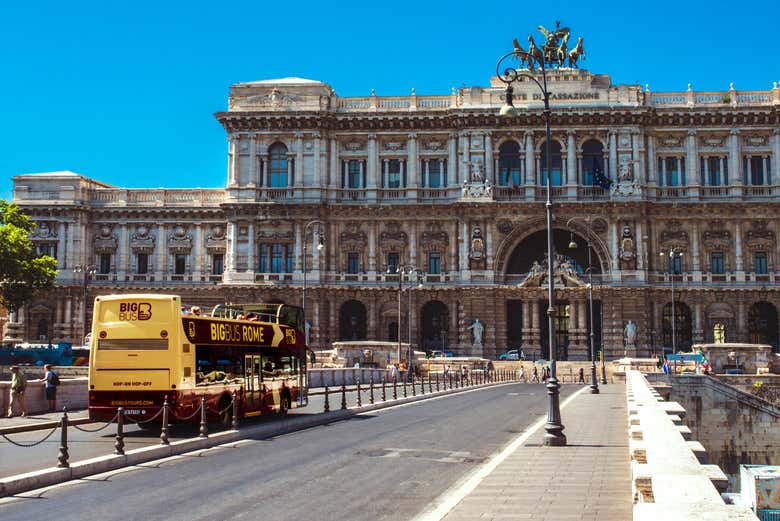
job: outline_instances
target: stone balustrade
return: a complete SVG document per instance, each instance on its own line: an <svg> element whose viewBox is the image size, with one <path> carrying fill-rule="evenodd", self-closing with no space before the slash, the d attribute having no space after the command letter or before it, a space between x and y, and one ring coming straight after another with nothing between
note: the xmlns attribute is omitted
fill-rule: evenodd
<svg viewBox="0 0 780 521"><path fill-rule="evenodd" d="M675 402L667 402L652 388L643 374L635 370L629 370L626 375L629 422L629 442L632 470L632 486L634 501L634 521L663 519L667 520L683 520L706 519L710 521L724 520L757 520L756 515L748 508L725 504L719 493L728 486L728 478L719 467L702 463L707 456L701 444L687 440L691 431L680 422L686 411Z"/></svg>

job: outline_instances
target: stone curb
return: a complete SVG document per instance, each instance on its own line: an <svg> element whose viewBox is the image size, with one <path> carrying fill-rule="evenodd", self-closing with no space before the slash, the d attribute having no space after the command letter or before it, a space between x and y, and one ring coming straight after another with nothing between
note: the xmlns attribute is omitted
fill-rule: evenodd
<svg viewBox="0 0 780 521"><path fill-rule="evenodd" d="M26 432L32 432L38 430L46 430L61 426L61 420L56 421L52 421L40 422L29 424L3 428L0 428L0 435L5 435ZM88 418L69 419L69 426L92 423L96 423Z"/></svg>
<svg viewBox="0 0 780 521"><path fill-rule="evenodd" d="M75 462L68 468L52 467L0 479L0 498L18 494L64 482L156 460L254 437L268 438L343 420L364 413L429 399L472 391L515 384L515 381L494 383L480 386L462 387L421 395L413 396L350 408L343 410L339 409L304 417L288 417L268 424L245 427L237 431L226 431L210 434L208 438L195 438L173 442L169 445L152 445L129 451L124 455L112 454Z"/></svg>

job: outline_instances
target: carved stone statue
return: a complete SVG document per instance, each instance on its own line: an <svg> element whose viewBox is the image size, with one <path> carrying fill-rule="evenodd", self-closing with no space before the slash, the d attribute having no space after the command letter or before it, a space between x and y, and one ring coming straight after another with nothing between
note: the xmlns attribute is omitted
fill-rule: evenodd
<svg viewBox="0 0 780 521"><path fill-rule="evenodd" d="M633 181L634 178L632 165L630 159L621 160L618 169L618 179L620 182L629 181Z"/></svg>
<svg viewBox="0 0 780 521"><path fill-rule="evenodd" d="M569 51L569 59L568 64L570 68L578 68L577 60L581 57L585 60L585 52L583 46L583 38L579 37L575 48Z"/></svg>
<svg viewBox="0 0 780 521"><path fill-rule="evenodd" d="M479 225L476 225L473 230L472 235L471 246L469 254L469 258L473 260L482 260L485 256L485 246L484 242Z"/></svg>
<svg viewBox="0 0 780 521"><path fill-rule="evenodd" d="M622 230L622 234L620 246L620 259L625 263L632 263L635 259L636 255L635 250L635 243L631 229L628 225L624 225Z"/></svg>
<svg viewBox="0 0 780 521"><path fill-rule="evenodd" d="M484 177L483 166L481 161L476 161L471 164L471 182L484 182Z"/></svg>
<svg viewBox="0 0 780 521"><path fill-rule="evenodd" d="M637 324L630 319L626 324L624 330L624 345L626 349L632 349L636 348Z"/></svg>
<svg viewBox="0 0 780 521"><path fill-rule="evenodd" d="M483 339L484 327L477 317L474 322L466 329L472 330L473 340L473 347L482 347L482 341Z"/></svg>

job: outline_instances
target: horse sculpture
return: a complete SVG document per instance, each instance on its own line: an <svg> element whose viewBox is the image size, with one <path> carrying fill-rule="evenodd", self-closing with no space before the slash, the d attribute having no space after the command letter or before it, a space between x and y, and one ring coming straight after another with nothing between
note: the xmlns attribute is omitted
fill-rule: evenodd
<svg viewBox="0 0 780 521"><path fill-rule="evenodd" d="M583 46L583 38L579 36L577 44L574 49L569 52L569 58L568 63L570 68L578 68L577 62L580 57L585 58L585 52Z"/></svg>
<svg viewBox="0 0 780 521"><path fill-rule="evenodd" d="M528 58L528 68L533 71L534 67L534 62L536 62L540 67L543 62L544 64L544 57L542 52L536 45L532 35L528 36L529 45L529 49L527 54Z"/></svg>
<svg viewBox="0 0 780 521"><path fill-rule="evenodd" d="M518 68L522 68L523 64L528 60L528 53L520 46L519 41L515 38L513 39L514 53L514 57L518 59L520 63Z"/></svg>
<svg viewBox="0 0 780 521"><path fill-rule="evenodd" d="M569 38L569 33L565 33L562 38L561 44L557 49L557 55L556 55L559 67L563 67L565 63L568 54L567 49L567 42Z"/></svg>

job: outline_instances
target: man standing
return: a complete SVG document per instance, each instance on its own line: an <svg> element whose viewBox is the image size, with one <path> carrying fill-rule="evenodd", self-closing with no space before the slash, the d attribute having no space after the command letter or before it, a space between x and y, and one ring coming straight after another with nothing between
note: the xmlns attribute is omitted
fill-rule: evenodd
<svg viewBox="0 0 780 521"><path fill-rule="evenodd" d="M59 379L55 372L52 369L53 365L47 363L44 367L44 377L37 381L40 382L44 382L46 399L48 402L48 412L56 412L56 394L57 386L59 383Z"/></svg>
<svg viewBox="0 0 780 521"><path fill-rule="evenodd" d="M21 416L25 417L27 412L24 397L26 386L26 381L23 375L17 366L11 366L10 369L12 376L10 391L10 399L7 417L13 417L14 406L17 402L21 411Z"/></svg>

